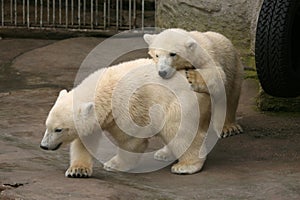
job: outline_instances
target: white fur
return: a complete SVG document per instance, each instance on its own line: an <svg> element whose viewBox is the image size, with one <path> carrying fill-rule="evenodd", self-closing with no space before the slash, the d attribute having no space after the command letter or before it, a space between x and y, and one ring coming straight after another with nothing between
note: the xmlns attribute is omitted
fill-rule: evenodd
<svg viewBox="0 0 300 200"><path fill-rule="evenodd" d="M93 164L91 155L83 144L78 134L82 134L87 135L91 134L95 125L100 125L103 130L107 131L118 143L121 148L116 156L104 164L104 168L108 170L119 170L126 171L132 169L138 157L128 154L127 150L139 153L143 153L147 146L147 139L134 137L126 134L118 127L112 113L112 95L121 79L125 76L125 89L121 91L120 98L129 90L136 81L151 80L159 79L157 75L146 72L149 68L145 67L145 74L143 70L132 74L132 78L126 79L126 76L129 71L141 66L146 65L155 66L151 59L140 59L124 63L106 69L102 69L94 73L87 78L78 86L69 92L63 90L60 94L49 114L46 121L46 132L40 146L53 150L59 144L72 142L70 150L70 167L66 172L66 176L73 177L86 177L91 176ZM177 132L177 128L181 122L181 117L185 118L189 116L182 116L181 109L173 93L166 88L150 84L145 86L145 91L134 93L132 105L136 105L131 112L133 119L143 126L150 122L148 108L155 103L159 103L165 111L166 122L162 130L159 135L167 145L174 138ZM187 126L183 135L179 135L177 140L172 141L169 145L171 153L179 159L179 163L172 170L173 173L195 173L201 169L206 158L200 159L198 153L210 121L210 99L208 95L204 94L198 94L200 110L201 115L199 124L196 124L197 130L196 136L191 134L189 130L191 126ZM176 86L182 97L186 97L196 95L188 89L182 91L183 86ZM197 101L194 103L186 104L190 114L195 112ZM117 98L116 105L122 107L121 99ZM54 132L58 128L63 130L59 133ZM93 118L96 113L97 121ZM181 151L186 148L186 152Z"/></svg>
<svg viewBox="0 0 300 200"><path fill-rule="evenodd" d="M158 34L154 35L144 34L144 40L149 44L149 53L156 63L158 71L162 78L169 79L174 75L176 70L197 68L197 70L187 72L194 76L188 80L192 82L192 89L198 92L202 92L209 93L215 101L224 98L226 92L226 103L227 107L225 123L221 137L224 137L240 133L242 130L240 126L235 122L236 118L236 112L238 104L243 76L243 70L239 56L231 42L224 36L218 33L212 32L201 32L193 31L189 32L182 29L167 29ZM170 56L172 52L175 52L179 56Z"/></svg>

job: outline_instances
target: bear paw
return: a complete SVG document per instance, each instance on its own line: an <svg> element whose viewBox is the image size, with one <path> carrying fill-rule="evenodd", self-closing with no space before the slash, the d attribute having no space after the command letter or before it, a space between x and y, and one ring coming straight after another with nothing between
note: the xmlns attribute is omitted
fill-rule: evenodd
<svg viewBox="0 0 300 200"><path fill-rule="evenodd" d="M103 168L108 171L124 171L122 172L128 171L132 168L131 167L126 165L123 161L122 163L119 158L117 157L119 156L116 156L114 157L110 160L106 162L103 164Z"/></svg>
<svg viewBox="0 0 300 200"><path fill-rule="evenodd" d="M226 125L224 126L221 134L221 138L224 138L236 135L243 133L243 130L240 125L236 124L229 124L231 125Z"/></svg>
<svg viewBox="0 0 300 200"><path fill-rule="evenodd" d="M74 166L70 166L66 172L65 171L65 175L66 177L75 178L86 178L91 176L92 174L92 168L90 167L80 166L76 165Z"/></svg>
<svg viewBox="0 0 300 200"><path fill-rule="evenodd" d="M167 146L164 147L156 152L154 155L154 159L161 161L165 161L167 162L174 161L176 159L173 155L171 151L169 150Z"/></svg>
<svg viewBox="0 0 300 200"><path fill-rule="evenodd" d="M203 166L204 162L200 161L197 162L192 164L190 164L183 162L184 163L180 162L178 163L173 165L171 168L171 172L177 174L192 174L197 172L201 170Z"/></svg>
<svg viewBox="0 0 300 200"><path fill-rule="evenodd" d="M186 76L192 90L199 93L203 92L207 93L208 91L207 87L205 83L205 82L201 76L200 73L195 70L186 70Z"/></svg>

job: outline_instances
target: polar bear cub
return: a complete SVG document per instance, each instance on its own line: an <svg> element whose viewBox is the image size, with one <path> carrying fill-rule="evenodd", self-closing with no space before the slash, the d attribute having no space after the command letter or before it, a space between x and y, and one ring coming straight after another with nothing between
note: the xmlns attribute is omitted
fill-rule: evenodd
<svg viewBox="0 0 300 200"><path fill-rule="evenodd" d="M67 177L88 177L92 175L92 156L82 141L82 137L91 134L94 130L93 126L98 126L114 138L119 148L118 154L104 164L104 169L111 170L129 171L134 168L140 156L132 156L131 152L137 154L143 154L146 150L150 136L157 134L167 146L173 156L178 159L178 163L174 164L171 169L172 173L183 174L190 174L200 171L207 156L200 157L199 152L210 124L210 96L205 93L195 93L189 89L188 84L184 76L184 72L175 76L175 83L171 79L169 84L175 88L173 92L162 84L152 84L161 79L155 71L155 63L150 59L138 59L100 70L87 78L78 86L69 92L62 90L48 116L46 122L46 131L41 143L41 148L48 150L57 150L62 144L71 143L70 154L70 166L66 172ZM146 137L139 131L151 124L158 125L159 129L155 127L150 127L149 137ZM128 113L123 115L123 111L116 115L114 109L126 107L124 102L129 102ZM182 97L191 104L184 103L187 113L182 113L183 106L178 101ZM153 111L153 105L158 105L163 112L163 116ZM189 120L190 115L193 115L198 112L198 120ZM134 88L145 80L149 82L140 87ZM185 80L186 87L180 85L178 80ZM135 122L134 126L127 122L131 120ZM183 119L187 124L182 128ZM123 99L129 95L130 99ZM74 100L76 99L76 106Z"/></svg>
<svg viewBox="0 0 300 200"><path fill-rule="evenodd" d="M243 77L243 70L239 56L231 42L224 36L218 33L212 32L198 32L196 31L188 32L182 29L167 29L156 35L145 34L144 39L149 46L149 53L155 62L157 66L158 73L162 78L167 79L171 78L177 70L186 69L197 69L195 70L187 70L187 77L194 91L199 92L205 92L210 94L214 99L223 94L221 90L223 88L217 86L218 78L223 81L225 88L227 107L225 123L220 137L225 137L237 134L242 132L242 128L236 122L236 115Z"/></svg>

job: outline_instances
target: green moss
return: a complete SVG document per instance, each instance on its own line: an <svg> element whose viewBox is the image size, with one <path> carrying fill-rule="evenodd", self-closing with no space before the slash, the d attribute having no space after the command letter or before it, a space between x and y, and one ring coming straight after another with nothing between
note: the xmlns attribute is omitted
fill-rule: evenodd
<svg viewBox="0 0 300 200"><path fill-rule="evenodd" d="M245 70L244 73L244 79L258 79L257 74L257 72L253 70Z"/></svg>
<svg viewBox="0 0 300 200"><path fill-rule="evenodd" d="M255 57L252 55L250 55L245 52L241 55L243 55L241 59L243 64L248 67L251 68L255 69Z"/></svg>
<svg viewBox="0 0 300 200"><path fill-rule="evenodd" d="M267 94L261 89L258 95L257 101L257 105L260 110L262 111L281 112L289 112L300 113L300 97L296 98L281 98L273 97Z"/></svg>

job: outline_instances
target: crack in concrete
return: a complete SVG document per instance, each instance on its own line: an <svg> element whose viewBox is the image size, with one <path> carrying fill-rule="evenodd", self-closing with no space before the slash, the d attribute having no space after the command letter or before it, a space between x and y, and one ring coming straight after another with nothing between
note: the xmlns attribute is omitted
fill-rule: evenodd
<svg viewBox="0 0 300 200"><path fill-rule="evenodd" d="M17 188L21 186L23 186L30 183L26 182L24 183L12 183L14 184L9 183L5 183L4 182L3 187L5 191L5 188Z"/></svg>

